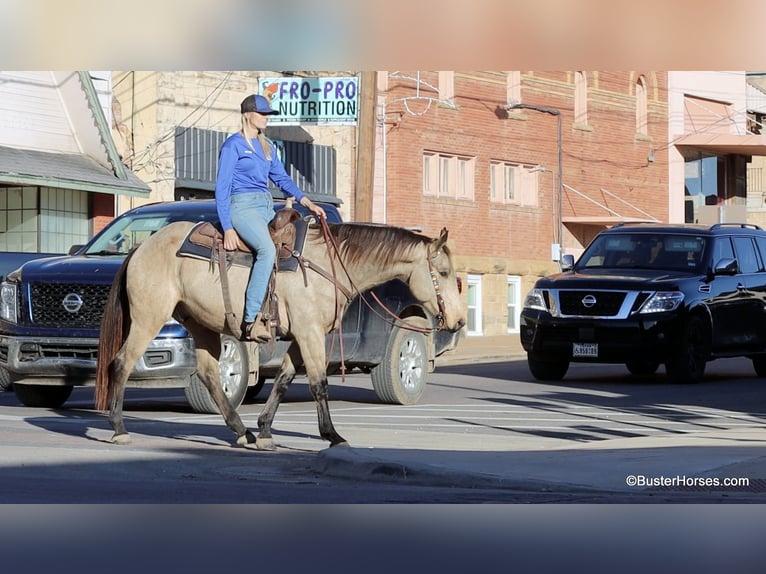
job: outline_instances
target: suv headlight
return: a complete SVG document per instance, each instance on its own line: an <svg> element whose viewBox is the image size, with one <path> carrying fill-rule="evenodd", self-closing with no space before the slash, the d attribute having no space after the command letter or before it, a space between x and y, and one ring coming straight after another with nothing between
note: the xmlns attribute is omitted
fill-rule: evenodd
<svg viewBox="0 0 766 574"><path fill-rule="evenodd" d="M541 289L533 288L527 295L524 302L524 307L530 309L535 309L544 311L548 311L546 304L544 295Z"/></svg>
<svg viewBox="0 0 766 574"><path fill-rule="evenodd" d="M658 292L651 296L642 306L639 313L651 313L673 311L681 304L684 298L684 294L682 292L675 291L671 292Z"/></svg>
<svg viewBox="0 0 766 574"><path fill-rule="evenodd" d="M12 323L17 323L17 287L15 283L9 283L5 282L0 285L0 318Z"/></svg>

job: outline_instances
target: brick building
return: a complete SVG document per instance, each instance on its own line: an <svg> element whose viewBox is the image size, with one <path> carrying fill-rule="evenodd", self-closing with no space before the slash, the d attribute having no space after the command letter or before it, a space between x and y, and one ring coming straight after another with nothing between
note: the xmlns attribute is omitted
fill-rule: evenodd
<svg viewBox="0 0 766 574"><path fill-rule="evenodd" d="M373 219L391 224L422 227L425 234L436 235L442 226L448 227L456 251L459 271L468 286L469 335L496 335L516 332L522 298L538 277L555 271L560 253L578 254L599 230L622 221L668 220L668 154L653 151L666 146L668 130L667 73L661 72L406 72L378 72L378 124Z"/></svg>

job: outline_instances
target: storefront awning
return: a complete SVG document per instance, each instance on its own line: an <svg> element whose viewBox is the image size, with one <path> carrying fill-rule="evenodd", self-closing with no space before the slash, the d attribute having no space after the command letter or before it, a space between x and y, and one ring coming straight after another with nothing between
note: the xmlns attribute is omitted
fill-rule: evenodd
<svg viewBox="0 0 766 574"><path fill-rule="evenodd" d="M710 152L719 155L729 155L727 154L758 156L766 156L766 135L760 134L748 134L744 135L711 133L696 133L682 136L673 142L678 147L692 148Z"/></svg>
<svg viewBox="0 0 766 574"><path fill-rule="evenodd" d="M657 223L658 220L646 218L634 218L618 216L604 216L600 217L596 216L585 216L581 217L564 217L562 221L568 224L590 225L597 226L612 226L621 223Z"/></svg>
<svg viewBox="0 0 766 574"><path fill-rule="evenodd" d="M84 154L56 153L22 149L0 146L0 184L23 186L43 186L117 195L129 195L149 198L150 188L128 169L119 170L124 177L118 177L114 170L106 168L89 156Z"/></svg>

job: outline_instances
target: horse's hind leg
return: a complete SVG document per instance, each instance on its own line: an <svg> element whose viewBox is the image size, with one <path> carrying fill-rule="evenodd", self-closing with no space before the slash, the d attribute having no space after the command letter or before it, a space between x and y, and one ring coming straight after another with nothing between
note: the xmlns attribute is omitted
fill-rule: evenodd
<svg viewBox="0 0 766 574"><path fill-rule="evenodd" d="M113 387L108 419L114 431L112 442L116 444L128 444L131 440L124 423L123 414L124 394L127 381L135 365L154 336L147 330L142 330L136 327L134 323L130 333L111 365L111 376Z"/></svg>

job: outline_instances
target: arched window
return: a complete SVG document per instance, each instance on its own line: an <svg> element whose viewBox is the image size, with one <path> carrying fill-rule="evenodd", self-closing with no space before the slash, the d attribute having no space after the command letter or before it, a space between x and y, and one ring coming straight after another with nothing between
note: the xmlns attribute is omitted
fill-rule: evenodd
<svg viewBox="0 0 766 574"><path fill-rule="evenodd" d="M574 77L575 90L574 99L574 120L575 124L584 126L588 124L587 103L587 81L585 72L577 71Z"/></svg>
<svg viewBox="0 0 766 574"><path fill-rule="evenodd" d="M636 103L636 132L641 135L648 135L647 102L647 89L645 77L643 75L638 77L635 87Z"/></svg>

